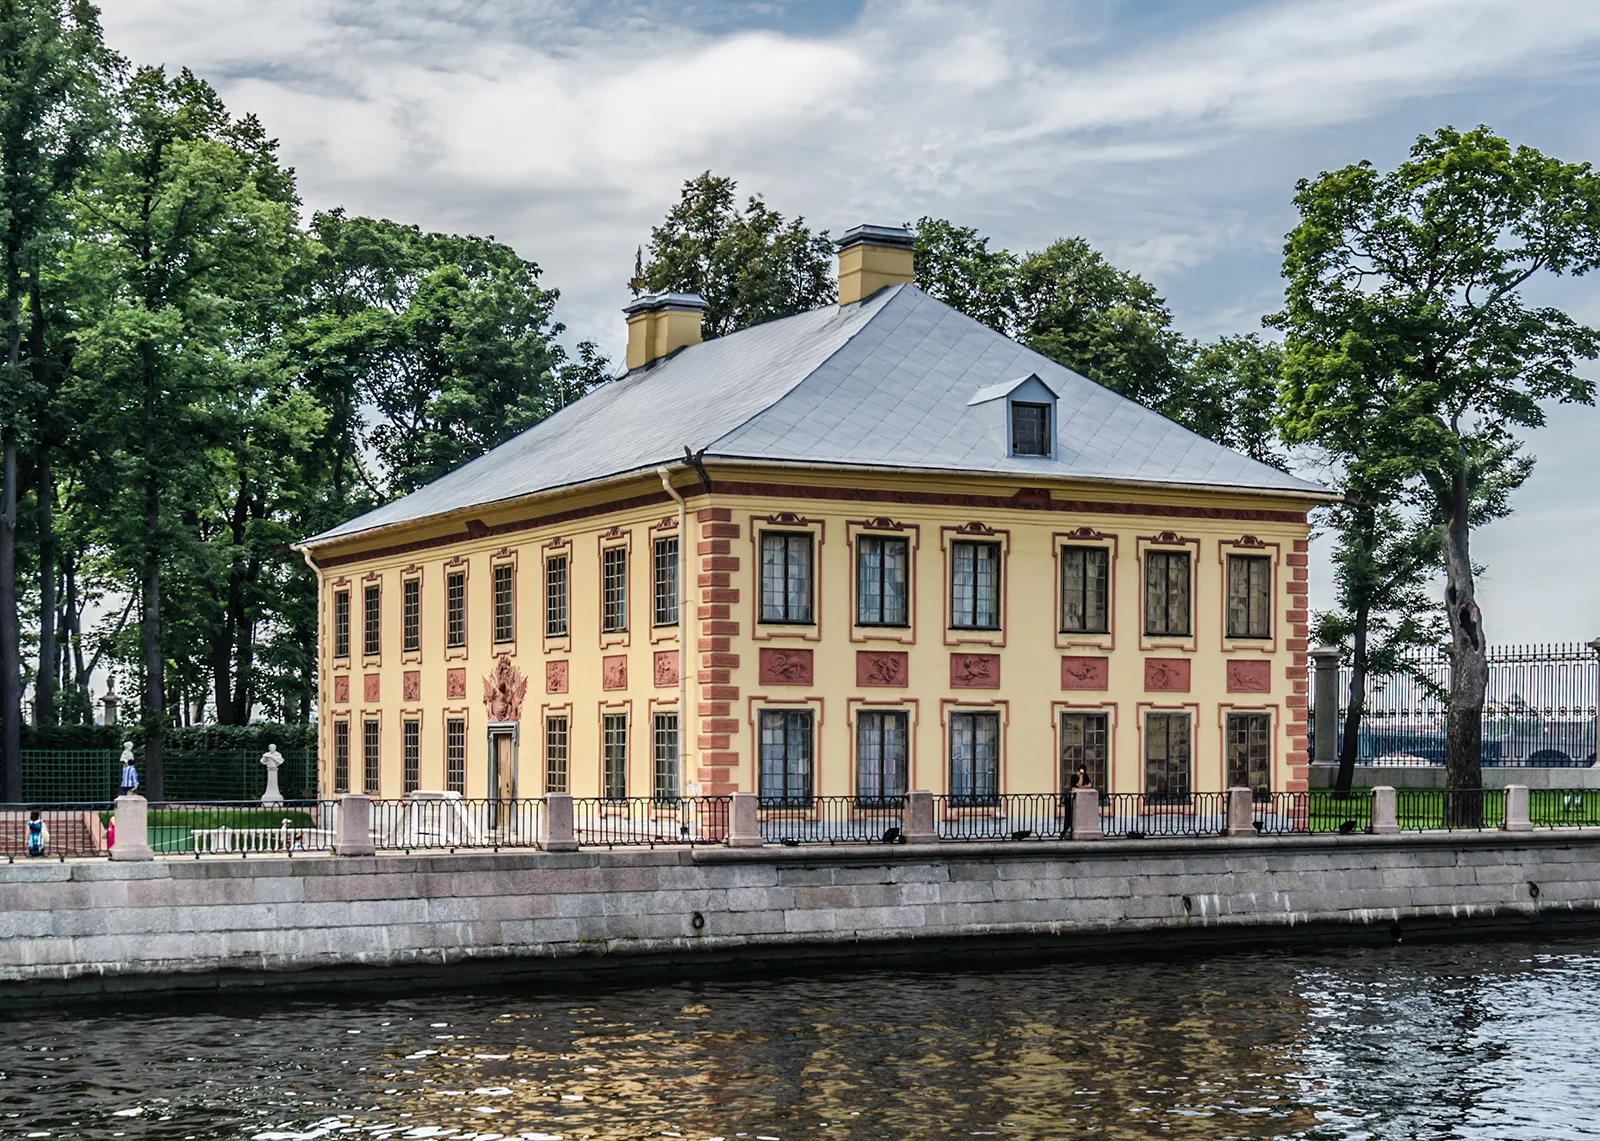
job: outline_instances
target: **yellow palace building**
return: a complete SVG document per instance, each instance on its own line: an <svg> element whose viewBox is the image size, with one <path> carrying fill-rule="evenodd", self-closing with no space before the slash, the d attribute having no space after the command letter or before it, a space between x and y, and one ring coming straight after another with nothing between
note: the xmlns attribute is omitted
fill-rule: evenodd
<svg viewBox="0 0 1600 1141"><path fill-rule="evenodd" d="M1001 335L914 288L909 232L863 225L840 240L839 303L701 343L697 295L644 296L628 306L627 374L439 481L301 544L319 574L320 788L395 798L421 788L484 796L660 797L756 790L767 803L804 804L817 795L891 798L913 788L971 798L1064 789L1081 763L1101 790L1173 798L1240 785L1288 792L1306 788L1307 511L1330 493L1202 438Z"/></svg>

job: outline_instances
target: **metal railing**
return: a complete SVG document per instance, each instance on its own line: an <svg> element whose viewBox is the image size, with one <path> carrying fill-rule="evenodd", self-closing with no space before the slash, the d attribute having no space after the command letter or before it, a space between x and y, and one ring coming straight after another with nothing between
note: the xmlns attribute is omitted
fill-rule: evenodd
<svg viewBox="0 0 1600 1141"><path fill-rule="evenodd" d="M51 859L64 860L69 857L106 856L109 852L106 831L109 813L103 804L54 803L3 806L0 810L0 850L10 862L28 859Z"/></svg>
<svg viewBox="0 0 1600 1141"><path fill-rule="evenodd" d="M1101 808L1102 831L1105 835L1129 838L1190 837L1216 836L1225 832L1227 794L1219 792L1194 792L1181 797L1148 795L1139 793L1112 793Z"/></svg>
<svg viewBox="0 0 1600 1141"><path fill-rule="evenodd" d="M1371 821L1371 795L1363 792L1342 797L1332 793L1288 792L1256 793L1252 802L1252 826L1257 833L1264 835L1279 835L1333 833L1349 834L1366 831Z"/></svg>
<svg viewBox="0 0 1600 1141"><path fill-rule="evenodd" d="M292 802L264 807L258 802L168 803L148 808L147 835L150 846L157 855L199 856L208 855L293 854L300 851L326 850L332 848L332 828L324 822L326 807L314 801Z"/></svg>
<svg viewBox="0 0 1600 1141"><path fill-rule="evenodd" d="M1397 789L1396 794L1396 822L1401 830L1424 830L1470 831L1498 828L1504 818L1505 793L1503 789L1459 790L1427 789Z"/></svg>
<svg viewBox="0 0 1600 1141"><path fill-rule="evenodd" d="M1022 794L1012 793L977 797L961 795L935 795L933 799L935 832L941 840L984 841L1055 839L1070 835L1068 798L1058 793Z"/></svg>
<svg viewBox="0 0 1600 1141"><path fill-rule="evenodd" d="M532 848L538 845L544 802L541 798L469 798L436 795L372 800L371 836L374 847L388 851Z"/></svg>
<svg viewBox="0 0 1600 1141"><path fill-rule="evenodd" d="M1534 828L1581 827L1600 827L1600 790L1588 789L1529 789L1529 820Z"/></svg>
<svg viewBox="0 0 1600 1141"><path fill-rule="evenodd" d="M764 841L786 844L893 843L901 839L904 827L904 798L861 798L846 796L818 796L805 803L764 802L759 807L758 826Z"/></svg>
<svg viewBox="0 0 1600 1141"><path fill-rule="evenodd" d="M578 846L634 846L701 845L722 843L728 834L732 800L726 796L704 796L669 800L644 797L616 798L573 798L574 830Z"/></svg>

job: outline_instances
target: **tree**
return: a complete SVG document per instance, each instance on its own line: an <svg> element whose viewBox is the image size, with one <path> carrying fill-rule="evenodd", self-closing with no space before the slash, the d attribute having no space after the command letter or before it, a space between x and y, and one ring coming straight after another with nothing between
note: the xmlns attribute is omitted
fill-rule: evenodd
<svg viewBox="0 0 1600 1141"><path fill-rule="evenodd" d="M1481 729L1488 674L1484 622L1476 596L1469 541L1483 503L1504 502L1527 472L1527 460L1516 455L1512 433L1544 423L1541 401L1593 403L1593 384L1575 373L1577 363L1600 355L1600 334L1556 308L1529 304L1523 288L1540 275L1580 275L1600 263L1600 181L1586 164L1568 164L1507 142L1482 126L1464 133L1448 127L1417 139L1407 160L1386 174L1365 161L1298 183L1295 201L1302 217L1285 244L1286 307L1272 322L1286 331L1283 427L1291 442L1320 444L1336 455L1356 460L1377 479L1405 484L1439 521L1452 666L1448 711L1447 774L1453 789L1481 788Z"/></svg>
<svg viewBox="0 0 1600 1141"><path fill-rule="evenodd" d="M1008 249L990 249L988 237L980 235L975 228L958 226L947 220L924 216L915 224L914 267L916 286L928 295L1009 336L1015 331L1017 316L1018 260Z"/></svg>
<svg viewBox="0 0 1600 1141"><path fill-rule="evenodd" d="M278 166L275 146L252 116L232 119L212 88L186 71L170 79L161 69L141 68L123 93L119 131L78 203L93 234L82 245L83 277L99 284L100 296L86 299L95 318L80 334L75 398L83 410L102 462L91 483L103 521L102 539L138 584L143 684L141 711L147 738L145 783L153 800L164 798L162 735L167 719L167 647L162 612L164 578L194 568L201 558L198 510L213 489L215 451L236 423L229 406L250 387L237 349L250 312L280 297L294 230L293 174ZM180 612L179 633L193 615Z"/></svg>
<svg viewBox="0 0 1600 1141"><path fill-rule="evenodd" d="M1187 365L1187 379L1180 399L1170 401L1164 412L1188 429L1276 468L1285 469L1287 461L1276 426L1278 385L1282 359L1282 346L1250 334L1220 337L1217 341L1196 346Z"/></svg>
<svg viewBox="0 0 1600 1141"><path fill-rule="evenodd" d="M102 81L113 60L103 47L96 8L83 0L3 0L0 4L0 253L4 298L0 313L8 334L4 387L0 394L0 766L5 800L20 800L21 638L16 587L16 537L19 491L19 445L38 406L44 368L37 356L42 342L41 313L30 305L35 325L23 351L28 322L23 302L37 297L41 265L60 219L63 193L77 177L103 124L98 112ZM51 599L41 615L41 631L49 631L55 609ZM52 689L46 681L41 697L48 718ZM52 635L45 633L45 651L53 654Z"/></svg>
<svg viewBox="0 0 1600 1141"><path fill-rule="evenodd" d="M813 234L800 216L788 222L758 196L750 196L741 211L735 196L736 181L706 172L685 182L680 199L651 233L648 263L642 268L645 287L654 292L693 292L707 301L702 323L702 334L707 340L762 322L814 309L835 300L833 248L826 231Z"/></svg>

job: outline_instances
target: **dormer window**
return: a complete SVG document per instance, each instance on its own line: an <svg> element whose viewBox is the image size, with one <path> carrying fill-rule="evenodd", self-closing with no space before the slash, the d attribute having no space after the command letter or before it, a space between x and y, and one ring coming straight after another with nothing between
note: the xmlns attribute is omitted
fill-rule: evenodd
<svg viewBox="0 0 1600 1141"><path fill-rule="evenodd" d="M1011 424L1012 454L1016 456L1051 456L1051 407L1047 404L1012 401L1011 406Z"/></svg>

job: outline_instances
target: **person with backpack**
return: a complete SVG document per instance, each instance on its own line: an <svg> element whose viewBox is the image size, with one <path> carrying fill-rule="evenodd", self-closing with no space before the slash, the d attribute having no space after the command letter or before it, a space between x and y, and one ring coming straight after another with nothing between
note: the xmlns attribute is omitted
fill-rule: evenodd
<svg viewBox="0 0 1600 1141"><path fill-rule="evenodd" d="M41 817L41 812L36 809L31 811L26 828L26 853L29 858L46 856L49 835L48 829Z"/></svg>

